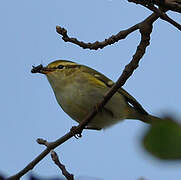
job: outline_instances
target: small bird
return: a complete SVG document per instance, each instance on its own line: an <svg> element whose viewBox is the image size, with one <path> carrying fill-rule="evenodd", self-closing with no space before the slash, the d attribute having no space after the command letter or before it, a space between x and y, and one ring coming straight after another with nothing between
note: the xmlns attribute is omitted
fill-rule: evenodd
<svg viewBox="0 0 181 180"><path fill-rule="evenodd" d="M114 84L114 82L102 74L95 70L89 67L75 63L75 62L64 60L57 60L44 67L41 65L35 67L30 71L33 73L40 73L45 74L54 92L56 99L58 103L61 107L71 118L79 123L83 120L86 116L95 106L95 105L101 101L106 93ZM86 129L92 129L99 130L107 128L125 119L135 119L140 120L147 123L151 123L155 121L160 119L147 113L134 97L133 97L126 91L121 87L113 96L109 101L102 109L89 123L86 127Z"/></svg>

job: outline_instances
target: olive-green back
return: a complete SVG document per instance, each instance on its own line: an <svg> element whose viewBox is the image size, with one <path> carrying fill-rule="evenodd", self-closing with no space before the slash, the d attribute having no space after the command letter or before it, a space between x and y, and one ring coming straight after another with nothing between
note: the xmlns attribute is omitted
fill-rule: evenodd
<svg viewBox="0 0 181 180"><path fill-rule="evenodd" d="M119 88L118 91L119 93L125 97L126 101L130 103L139 113L146 115L148 114L137 100L132 96L125 90L123 88ZM83 65L80 66L80 67L83 72L91 74L96 78L105 83L108 87L112 87L115 83L111 80L102 74L95 70Z"/></svg>

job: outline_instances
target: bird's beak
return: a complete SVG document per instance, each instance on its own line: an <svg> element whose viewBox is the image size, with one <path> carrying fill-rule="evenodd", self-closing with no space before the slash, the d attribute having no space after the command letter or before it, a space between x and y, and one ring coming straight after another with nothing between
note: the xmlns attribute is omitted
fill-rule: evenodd
<svg viewBox="0 0 181 180"><path fill-rule="evenodd" d="M31 66L33 67L31 71L31 73L38 73L45 74L45 75L55 70L56 69L45 67L44 68L42 64L41 64L37 66Z"/></svg>

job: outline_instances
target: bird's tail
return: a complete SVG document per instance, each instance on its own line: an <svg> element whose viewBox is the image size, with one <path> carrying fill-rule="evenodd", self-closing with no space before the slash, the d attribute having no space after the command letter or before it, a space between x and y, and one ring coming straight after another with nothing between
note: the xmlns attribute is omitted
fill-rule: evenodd
<svg viewBox="0 0 181 180"><path fill-rule="evenodd" d="M151 124L155 122L161 121L162 119L158 117L148 114L143 114L137 111L135 108L131 107L130 108L128 114L127 120L128 119L134 119L139 120L146 123Z"/></svg>

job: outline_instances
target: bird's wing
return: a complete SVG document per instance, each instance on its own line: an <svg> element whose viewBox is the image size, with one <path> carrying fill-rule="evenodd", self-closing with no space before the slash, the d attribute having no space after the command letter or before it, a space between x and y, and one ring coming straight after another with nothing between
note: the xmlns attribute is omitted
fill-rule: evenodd
<svg viewBox="0 0 181 180"><path fill-rule="evenodd" d="M125 90L122 88L121 87L118 91L119 93L123 95L128 102L139 112L142 114L147 115L148 115L147 111L144 109L138 101Z"/></svg>
<svg viewBox="0 0 181 180"><path fill-rule="evenodd" d="M123 88L119 88L118 90L118 94L119 93L125 97L126 101L130 103L139 113L146 115L148 115L148 114L137 100L132 96L125 90ZM91 74L96 78L101 81L105 83L108 87L112 87L115 83L104 75L93 69L89 68L86 66L81 66L83 72Z"/></svg>

